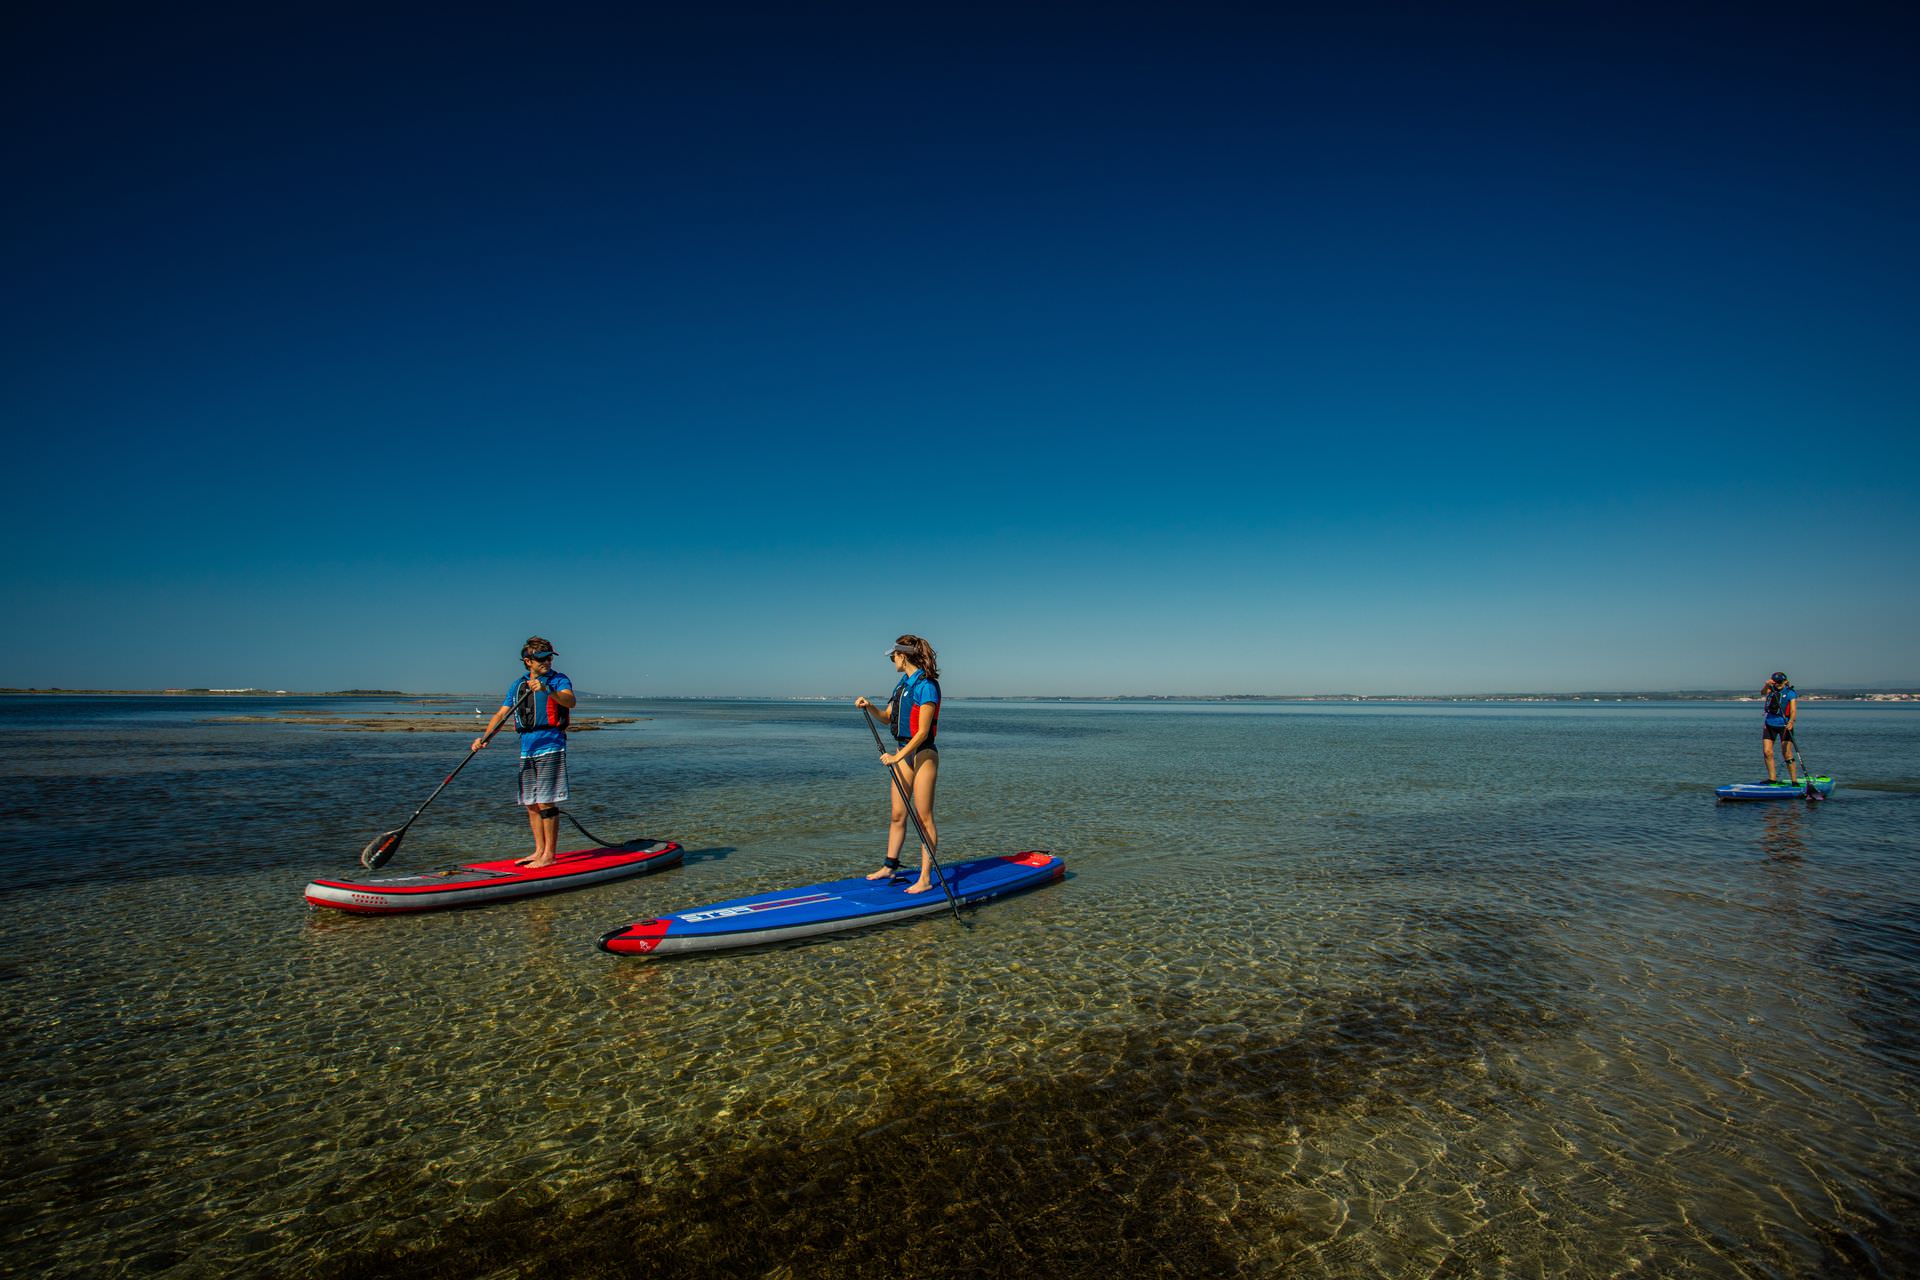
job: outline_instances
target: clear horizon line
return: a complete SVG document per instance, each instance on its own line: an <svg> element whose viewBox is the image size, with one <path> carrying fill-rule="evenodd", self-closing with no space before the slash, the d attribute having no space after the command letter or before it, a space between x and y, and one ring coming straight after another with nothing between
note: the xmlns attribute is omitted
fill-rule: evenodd
<svg viewBox="0 0 1920 1280"><path fill-rule="evenodd" d="M950 695L953 701L1117 701L1121 700L1182 701L1428 700L1614 698L1759 697L1758 690L1723 688L1650 688L1628 689L1587 688L1556 690L1502 690L1365 693L1338 691L1274 693L1254 692L1170 693L1019 693ZM4 686L0 694L135 695L172 696L176 695L301 697L326 696L493 699L493 692L459 691L421 691L366 688L325 690L278 689L252 686L220 688L177 686L141 689L104 687ZM638 693L582 689L584 696L697 701L702 700L852 701L858 694L852 692L796 694L686 693ZM1920 681L1901 684L1839 685L1801 689L1802 696L1904 694L1920 696Z"/></svg>

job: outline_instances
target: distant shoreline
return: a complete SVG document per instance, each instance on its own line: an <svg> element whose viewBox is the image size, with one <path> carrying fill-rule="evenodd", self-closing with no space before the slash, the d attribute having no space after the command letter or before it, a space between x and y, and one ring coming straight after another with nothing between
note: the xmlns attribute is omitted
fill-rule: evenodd
<svg viewBox="0 0 1920 1280"><path fill-rule="evenodd" d="M335 698L365 697L442 698L451 696L466 697L471 695L417 694L396 690L364 689L333 691L304 691L248 689L169 688L165 689L89 689L0 687L0 695L174 697L256 697Z"/></svg>
<svg viewBox="0 0 1920 1280"><path fill-rule="evenodd" d="M1338 703L1522 703L1536 704L1702 702L1757 703L1761 698L1754 692L1722 690L1682 691L1587 691L1564 693L1374 694L1052 695L1046 694L955 696L957 702L1037 702L1089 704L1217 703L1224 704L1272 703L1289 704ZM158 689L83 689L6 687L0 696L226 697L309 699L379 698L384 699L463 700L491 697L485 694L365 689L330 691L180 688ZM829 702L852 699L853 695L631 695L587 692L586 697L615 697L678 702ZM1920 691L1874 689L1868 690L1800 691L1807 701L1857 702L1881 704L1920 703Z"/></svg>

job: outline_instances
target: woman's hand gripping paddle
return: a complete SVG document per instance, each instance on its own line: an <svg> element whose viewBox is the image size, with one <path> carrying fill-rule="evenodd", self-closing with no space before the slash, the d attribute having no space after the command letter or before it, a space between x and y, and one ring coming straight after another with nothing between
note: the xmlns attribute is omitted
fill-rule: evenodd
<svg viewBox="0 0 1920 1280"><path fill-rule="evenodd" d="M458 774L482 747L508 722L503 718L500 723L488 732L414 813L401 828L384 833L366 846L360 856L361 865L369 870L378 869L394 856L406 832L425 809ZM530 685L515 702L513 709L515 714L533 691Z"/></svg>
<svg viewBox="0 0 1920 1280"><path fill-rule="evenodd" d="M897 768L893 766L885 766L905 808L925 847L936 877L952 908L956 922L964 924L959 913L959 905L936 858L934 842L929 836ZM871 715L862 708L861 715L882 755L887 753Z"/></svg>

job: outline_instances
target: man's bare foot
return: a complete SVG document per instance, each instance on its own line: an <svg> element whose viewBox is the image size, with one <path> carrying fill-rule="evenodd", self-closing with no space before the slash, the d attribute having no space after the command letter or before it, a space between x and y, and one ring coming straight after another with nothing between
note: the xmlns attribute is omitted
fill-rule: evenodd
<svg viewBox="0 0 1920 1280"><path fill-rule="evenodd" d="M554 864L555 858L550 856L543 859L536 855L516 860L516 865L530 870L543 868Z"/></svg>
<svg viewBox="0 0 1920 1280"><path fill-rule="evenodd" d="M869 874L864 878L870 881L876 881L890 878L898 873L898 869L894 867L884 867Z"/></svg>
<svg viewBox="0 0 1920 1280"><path fill-rule="evenodd" d="M910 894L924 893L933 887L931 880L923 878L907 888L906 892Z"/></svg>

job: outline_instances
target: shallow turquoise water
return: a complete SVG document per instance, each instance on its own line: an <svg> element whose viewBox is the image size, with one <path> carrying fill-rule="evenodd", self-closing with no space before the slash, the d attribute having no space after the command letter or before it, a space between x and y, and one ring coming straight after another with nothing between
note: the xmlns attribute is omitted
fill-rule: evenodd
<svg viewBox="0 0 1920 1280"><path fill-rule="evenodd" d="M464 752L465 737L208 722L245 713L453 710L396 703L0 699L0 839L4 839L0 1028L7 1059L0 1241L22 1275L716 1274L1900 1275L1920 1269L1919 1109L1920 709L1811 703L1803 734L1813 765L1841 780L1828 804L1716 805L1711 787L1759 773L1755 710L1714 704L953 704L944 720L940 825L947 857L1048 847L1068 859L1068 881L982 910L779 950L652 964L603 956L592 939L630 919L859 870L879 856L887 786L857 716L842 704L589 701L583 712L639 719L574 739L572 810L601 835L674 837L691 850L683 869L575 894L418 918L359 919L307 909L299 888L405 818ZM525 839L507 748L480 757L409 834L396 870L516 851Z"/></svg>

